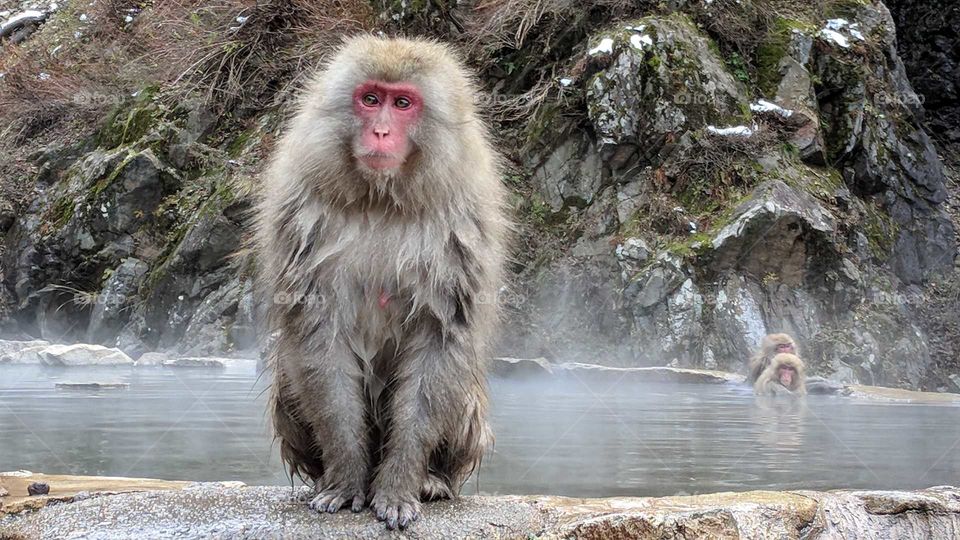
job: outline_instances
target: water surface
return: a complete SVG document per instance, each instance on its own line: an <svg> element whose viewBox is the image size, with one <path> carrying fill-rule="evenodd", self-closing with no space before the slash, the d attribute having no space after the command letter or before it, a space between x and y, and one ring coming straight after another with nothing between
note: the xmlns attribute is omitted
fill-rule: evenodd
<svg viewBox="0 0 960 540"><path fill-rule="evenodd" d="M587 383L571 375L550 380L492 380L493 423L497 438L494 452L485 459L478 481L472 480L464 493L530 494L543 493L577 496L656 496L761 489L823 489L846 488L907 489L960 483L960 406L863 402L831 396L810 396L801 402L757 400L744 388L720 385L641 384L612 380ZM38 366L0 366L0 470L26 469L51 473L127 476L190 480L239 480L252 484L289 484L269 435L265 413L265 380L258 380L252 363L220 369L158 368L53 368ZM124 390L57 390L56 382L129 382Z"/></svg>

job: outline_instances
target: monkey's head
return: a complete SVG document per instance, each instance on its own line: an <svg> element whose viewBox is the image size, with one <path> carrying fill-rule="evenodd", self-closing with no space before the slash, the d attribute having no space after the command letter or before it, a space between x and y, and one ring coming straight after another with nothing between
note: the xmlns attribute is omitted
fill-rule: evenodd
<svg viewBox="0 0 960 540"><path fill-rule="evenodd" d="M775 378L784 386L792 390L799 388L803 380L804 374L804 363L800 358L792 354L781 353L774 356L771 362L771 369Z"/></svg>
<svg viewBox="0 0 960 540"><path fill-rule="evenodd" d="M372 181L385 191L389 182L414 183L419 172L430 171L435 180L443 177L443 167L466 167L463 156L464 150L476 145L474 138L474 91L471 77L451 50L444 45L433 41L360 36L346 40L305 94L302 116L317 124L309 134L315 139L298 143L311 145L311 150L329 156L331 151L339 154L341 170L356 172L354 179Z"/></svg>
<svg viewBox="0 0 960 540"><path fill-rule="evenodd" d="M768 357L771 355L784 353L793 355L797 354L797 347L792 337L787 334L781 333L777 334L771 334L764 337L761 344L761 348L764 355Z"/></svg>

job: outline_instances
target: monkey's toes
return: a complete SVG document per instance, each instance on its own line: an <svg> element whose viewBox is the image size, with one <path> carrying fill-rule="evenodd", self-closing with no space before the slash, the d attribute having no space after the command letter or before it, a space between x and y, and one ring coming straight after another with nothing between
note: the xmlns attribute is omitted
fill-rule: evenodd
<svg viewBox="0 0 960 540"><path fill-rule="evenodd" d="M317 496L313 498L309 504L310 508L318 512L337 513L349 500L352 513L356 513L362 510L366 502L365 497L362 493L356 493L351 490L338 490L332 489L320 492Z"/></svg>
<svg viewBox="0 0 960 540"><path fill-rule="evenodd" d="M378 520L384 521L388 529L393 530L397 528L404 529L419 518L420 512L420 507L419 502L409 501L400 501L395 498L383 497L377 495L371 503L371 507Z"/></svg>

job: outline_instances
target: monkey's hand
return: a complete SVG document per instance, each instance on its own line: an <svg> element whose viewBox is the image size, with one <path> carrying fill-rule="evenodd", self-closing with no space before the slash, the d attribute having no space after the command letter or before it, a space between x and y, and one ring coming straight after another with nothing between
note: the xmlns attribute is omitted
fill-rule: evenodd
<svg viewBox="0 0 960 540"><path fill-rule="evenodd" d="M349 501L351 510L355 513L359 512L365 507L366 499L363 488L337 487L318 491L316 496L309 502L309 507L314 510L320 512L336 513Z"/></svg>
<svg viewBox="0 0 960 540"><path fill-rule="evenodd" d="M402 494L392 490L381 488L374 494L371 504L372 509L378 519L385 522L388 529L394 530L399 526L402 530L419 518L420 510L419 494L415 493L407 494Z"/></svg>

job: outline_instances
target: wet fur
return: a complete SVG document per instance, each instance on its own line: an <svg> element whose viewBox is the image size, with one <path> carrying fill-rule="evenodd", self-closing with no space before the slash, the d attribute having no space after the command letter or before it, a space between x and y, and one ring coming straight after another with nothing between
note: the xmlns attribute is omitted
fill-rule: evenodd
<svg viewBox="0 0 960 540"><path fill-rule="evenodd" d="M785 344L789 344L793 345L795 354L799 354L799 350L791 336L783 333L766 335L761 341L760 348L749 361L749 368L746 383L753 386L762 373L769 365L771 359L777 354L776 350L778 345Z"/></svg>
<svg viewBox="0 0 960 540"><path fill-rule="evenodd" d="M802 360L794 354L781 353L774 356L768 365L760 375L754 386L755 395L770 396L785 394L801 396L806 394L805 379L805 366ZM778 372L781 367L793 367L796 373L790 387L783 386L778 377Z"/></svg>
<svg viewBox="0 0 960 540"><path fill-rule="evenodd" d="M365 37L350 39L305 91L299 110L279 144L266 177L265 196L259 208L258 243L261 279L268 301L271 328L277 336L268 361L273 371L271 402L274 427L282 458L292 472L314 481L318 495L313 507L335 512L342 504L357 510L372 498L373 509L391 524L416 519L419 501L456 495L493 439L487 421L486 350L494 326L507 223L496 155L474 109L474 87L469 75L448 48L434 42ZM350 143L356 124L350 112L353 87L367 79L414 82L420 89L426 104L421 122L411 135L417 151L397 175L360 174L354 164ZM391 296L384 308L377 302L382 292Z"/></svg>

